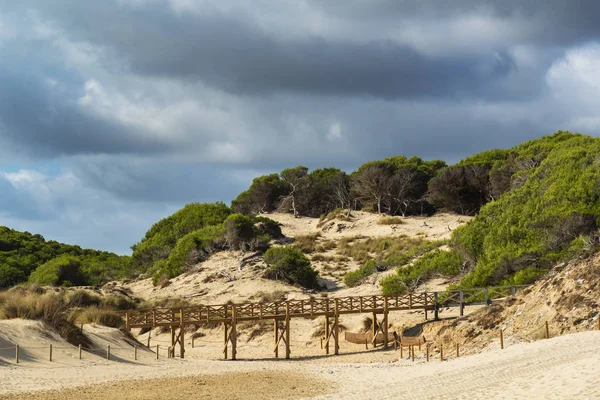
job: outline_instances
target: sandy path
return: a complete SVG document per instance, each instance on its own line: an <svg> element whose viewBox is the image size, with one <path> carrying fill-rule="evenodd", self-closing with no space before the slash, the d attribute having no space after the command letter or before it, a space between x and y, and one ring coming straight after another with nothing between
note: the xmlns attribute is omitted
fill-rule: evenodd
<svg viewBox="0 0 600 400"><path fill-rule="evenodd" d="M436 360L431 362L402 360L392 363L352 364L325 364L297 361L242 361L234 362L191 360L168 360L140 365L108 363L76 368L72 366L51 368L37 365L0 367L0 398L3 393L6 399L91 399L104 398L143 399L173 398L198 399L206 398L207 393L214 399L246 398L293 398L317 396L321 399L362 399L366 398L389 399L443 399L466 398L513 399L517 398L572 399L600 398L600 331L591 331L525 344L513 345L504 350L496 350L443 362ZM31 394L25 392L42 388L47 389L64 389L59 392ZM140 383L130 379L154 379L143 391L139 389ZM76 385L85 386L85 389L68 390ZM21 397L7 397L11 393ZM318 391L327 390L328 394Z"/></svg>

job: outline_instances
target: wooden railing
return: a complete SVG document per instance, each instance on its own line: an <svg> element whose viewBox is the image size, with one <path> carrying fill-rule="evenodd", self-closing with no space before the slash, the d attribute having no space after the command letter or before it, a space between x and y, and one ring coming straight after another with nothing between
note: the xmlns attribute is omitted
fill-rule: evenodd
<svg viewBox="0 0 600 400"><path fill-rule="evenodd" d="M130 311L125 313L127 329L166 326L196 325L204 323L231 323L235 309L235 321L259 320L264 319L278 319L283 320L287 317L303 317L310 318L320 316L333 316L337 311L337 315L364 313L386 313L392 311L420 309L426 311L436 311L441 307L461 307L461 313L465 305L489 304L494 300L513 295L525 286L513 286L509 287L493 287L440 292L411 293L397 296L385 296L381 295L344 297L338 298L318 297L302 300L212 305L202 305L178 308L159 308L143 311Z"/></svg>

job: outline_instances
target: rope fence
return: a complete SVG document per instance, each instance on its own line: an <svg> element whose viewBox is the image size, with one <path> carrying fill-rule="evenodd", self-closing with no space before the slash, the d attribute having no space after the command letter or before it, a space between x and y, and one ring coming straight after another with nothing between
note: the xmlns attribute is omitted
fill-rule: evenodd
<svg viewBox="0 0 600 400"><path fill-rule="evenodd" d="M58 358L67 356L71 359L83 359L86 352L97 356L101 355L109 361L130 360L137 361L142 358L149 359L174 358L175 351L171 347L158 344L149 346L122 346L108 345L104 347L66 346L55 346L51 344L44 346L23 347L18 344L0 348L0 359L13 359L15 363L20 363L26 358L45 358L51 362ZM442 362L451 358L458 358L464 355L465 347L458 342L446 348L442 343L436 344L437 340L419 342L419 344L404 344L401 338L389 340L396 351L400 351L400 358L404 359L404 351L408 349L408 360L422 359L428 362L433 358L432 350L437 350L437 356ZM523 334L516 332L510 336L521 338L525 337L537 339L549 339L551 335L551 326L547 320L534 329ZM192 348L199 347L223 348L223 342L191 337ZM505 348L505 326L498 329L499 346L501 350ZM261 347L269 348L264 344L257 344L246 342L243 346L256 348ZM290 341L307 346L313 345L311 341ZM600 314L596 314L597 325L594 329L600 330ZM151 338L152 342L169 343L168 341ZM418 348L419 355L416 355L415 348ZM61 351L58 355L55 350Z"/></svg>

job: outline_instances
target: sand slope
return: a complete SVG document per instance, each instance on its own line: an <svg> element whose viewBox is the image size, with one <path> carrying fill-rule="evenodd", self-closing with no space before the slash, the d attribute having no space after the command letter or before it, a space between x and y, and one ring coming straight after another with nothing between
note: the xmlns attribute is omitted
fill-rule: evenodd
<svg viewBox="0 0 600 400"><path fill-rule="evenodd" d="M203 398L225 399L238 398L266 398L287 398L311 397L327 391L316 398L327 399L446 399L465 398L514 399L518 398L547 399L591 399L600 397L600 331L591 331L525 344L514 345L504 350L497 350L443 362L436 360L426 363L421 359L416 361L402 360L392 363L356 364L325 364L296 361L245 361L229 362L190 360L165 360L137 365L118 363L79 367L66 366L8 367L0 368L0 381L12 383L0 386L0 399L89 399L112 398L118 393L120 399L138 399L181 398L184 393L186 399ZM41 388L48 389L69 388L88 385L85 389L31 395L26 392ZM146 392L140 392L141 381L126 381L138 378L166 380L150 383ZM89 386L111 381L109 385ZM236 384L227 385L235 377Z"/></svg>

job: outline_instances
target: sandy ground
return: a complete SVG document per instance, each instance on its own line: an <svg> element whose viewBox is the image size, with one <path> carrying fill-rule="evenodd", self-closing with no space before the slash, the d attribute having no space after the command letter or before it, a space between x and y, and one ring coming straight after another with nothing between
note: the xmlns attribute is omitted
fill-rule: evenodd
<svg viewBox="0 0 600 400"><path fill-rule="evenodd" d="M79 362L76 367L72 361L64 364L34 363L6 364L0 368L0 399L94 399L107 398L138 399L180 398L191 399L317 398L326 399L431 399L478 398L501 399L529 398L552 399L600 399L600 331L589 331L510 347L441 362L436 357L428 363L420 356L413 362L407 359L367 364L304 362L300 360L254 361L166 360L146 360L133 363L102 361L98 360L92 365Z"/></svg>

